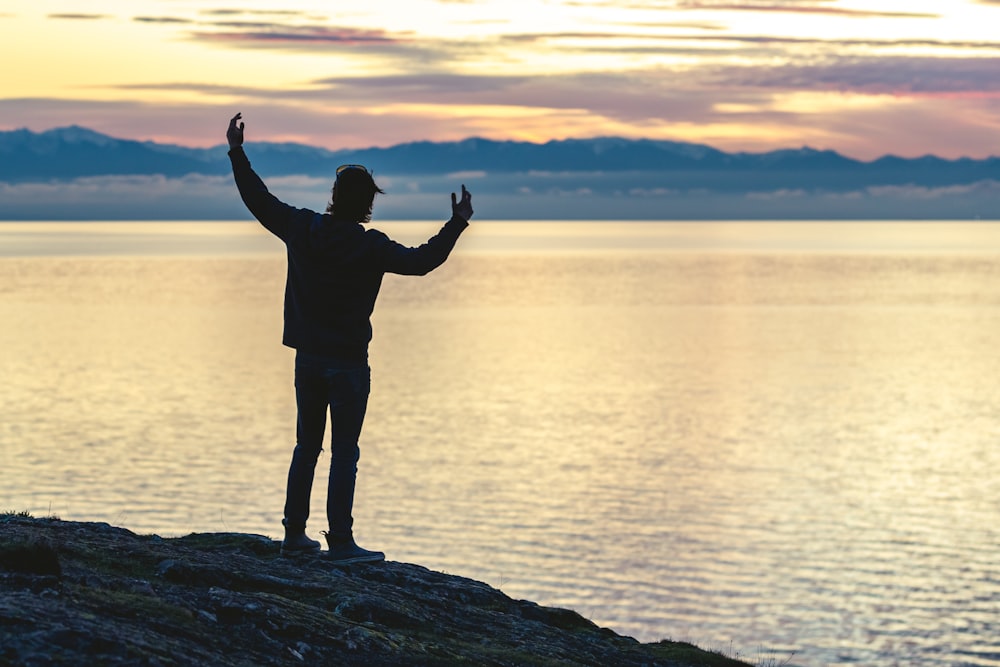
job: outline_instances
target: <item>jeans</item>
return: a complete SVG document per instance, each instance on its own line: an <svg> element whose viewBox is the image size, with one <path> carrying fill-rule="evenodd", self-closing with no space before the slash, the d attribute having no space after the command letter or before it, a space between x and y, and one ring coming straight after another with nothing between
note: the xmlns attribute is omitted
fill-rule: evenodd
<svg viewBox="0 0 1000 667"><path fill-rule="evenodd" d="M366 411L370 387L370 369L366 363L348 363L297 351L295 362L295 385L297 412L296 444L289 469L284 514L287 525L304 527L309 516L311 491L316 464L321 451L326 423L326 413L329 408L331 427L330 445L331 455L327 497L327 514L330 536L335 539L349 539L352 535L352 512L358 461L360 453L358 442Z"/></svg>

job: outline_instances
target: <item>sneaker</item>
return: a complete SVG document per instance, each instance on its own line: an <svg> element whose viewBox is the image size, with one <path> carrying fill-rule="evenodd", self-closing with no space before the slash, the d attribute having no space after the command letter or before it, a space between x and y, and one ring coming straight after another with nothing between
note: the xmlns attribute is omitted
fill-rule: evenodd
<svg viewBox="0 0 1000 667"><path fill-rule="evenodd" d="M282 521L285 526L285 537L281 545L280 553L284 556L293 556L309 554L315 554L319 552L321 545L319 541L313 540L306 536L304 527L300 528L288 526L285 520Z"/></svg>
<svg viewBox="0 0 1000 667"><path fill-rule="evenodd" d="M367 563L384 561L386 556L382 552L366 550L358 546L351 537L346 539L334 539L329 534L325 534L329 549L327 553L328 560L335 564Z"/></svg>

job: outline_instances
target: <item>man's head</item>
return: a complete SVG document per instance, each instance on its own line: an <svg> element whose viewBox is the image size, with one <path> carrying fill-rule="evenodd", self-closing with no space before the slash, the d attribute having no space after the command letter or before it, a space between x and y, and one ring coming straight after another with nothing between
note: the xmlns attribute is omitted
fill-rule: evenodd
<svg viewBox="0 0 1000 667"><path fill-rule="evenodd" d="M371 216L374 199L376 194L384 194L384 191L377 186L373 178L366 168L360 165L344 165L337 168L337 174L332 190L332 198L327 208L327 212L331 214L334 219L358 222L368 222Z"/></svg>

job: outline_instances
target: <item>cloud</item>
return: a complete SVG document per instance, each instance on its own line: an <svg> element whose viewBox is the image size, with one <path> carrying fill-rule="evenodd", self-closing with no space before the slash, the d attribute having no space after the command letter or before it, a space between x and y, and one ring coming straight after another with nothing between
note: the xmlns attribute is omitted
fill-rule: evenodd
<svg viewBox="0 0 1000 667"><path fill-rule="evenodd" d="M177 24L188 24L193 22L190 19L174 17L161 17L141 16L133 17L133 21L143 23Z"/></svg>
<svg viewBox="0 0 1000 667"><path fill-rule="evenodd" d="M772 36L727 34L725 35L685 35L667 36L660 38L678 41L690 41L731 42L745 44L788 45L823 46L838 48L849 46L897 48L902 47L935 47L943 50L970 49L1000 50L1000 42L995 41L955 40L943 40L908 38L899 39L851 38L826 39Z"/></svg>
<svg viewBox="0 0 1000 667"><path fill-rule="evenodd" d="M901 155L934 154L953 157L964 156L1000 156L1000 140L996 139L1000 133L1000 98L966 98L957 100L944 97L934 97L914 99L890 97L881 105L865 105L826 115L821 121L831 136L830 142L840 146L845 153L873 157L872 150L877 145L879 153L893 153Z"/></svg>
<svg viewBox="0 0 1000 667"><path fill-rule="evenodd" d="M392 46L415 41L414 32L391 33L382 28L368 28L330 25L326 17L307 14L296 10L251 10L217 9L199 12L206 20L198 21L200 28L188 34L190 38L200 41L244 47L303 49L321 48L325 45Z"/></svg>
<svg viewBox="0 0 1000 667"><path fill-rule="evenodd" d="M463 46L414 43L377 42L371 48L406 58L406 74L357 77L333 76L303 83L301 88L266 89L240 85L208 85L179 82L121 86L117 90L177 92L170 98L190 100L182 104L151 104L60 99L0 99L0 116L7 127L27 126L39 130L66 124L66 118L111 134L197 145L217 145L222 139L217 119L228 120L237 109L248 116L252 139L303 141L331 148L383 146L415 139L455 140L473 136L528 139L577 137L603 134L697 141L732 150L759 150L777 144L835 148L854 157L874 158L887 151L910 155L916 150L950 156L1000 154L1000 80L996 76L1000 58L911 56L853 52L837 41L700 34L658 38L667 46L648 40L651 49L700 47L704 40L737 39L769 49L768 66L731 64L731 60L696 65L647 67L618 72L590 71L541 75L456 74L411 58L423 49L441 58L446 49ZM848 46L930 44L955 51L970 44L926 40L850 40ZM607 43L613 33L603 32L588 49L615 48ZM998 43L971 43L975 46L997 49Z"/></svg>
<svg viewBox="0 0 1000 667"><path fill-rule="evenodd" d="M722 23L698 22L666 21L619 21L610 23L612 25L651 28L683 29L713 31L721 31L727 28Z"/></svg>
<svg viewBox="0 0 1000 667"><path fill-rule="evenodd" d="M710 112L713 99L695 90L691 84L697 77L667 70L651 70L619 74L596 72L542 76L471 75L440 73L354 77L332 77L311 82L306 88L296 91L260 89L243 86L176 83L172 84L130 84L120 89L138 89L184 91L205 95L276 101L292 99L305 103L314 100L323 102L335 97L341 107L355 107L357 113L384 106L389 99L392 106L417 105L426 108L436 106L444 113L450 108L461 107L464 113L475 107L523 107L525 114L534 109L540 114L557 110L598 110L623 119L638 119L686 108L691 115ZM383 114L385 109L379 108L376 113ZM677 105L672 108L665 103Z"/></svg>
<svg viewBox="0 0 1000 667"><path fill-rule="evenodd" d="M206 43L239 48L258 48L300 50L313 50L331 47L357 46L380 52L396 52L402 50L403 55L414 53L412 46L416 39L415 34L407 31L393 33L379 27L373 28L330 25L326 17L295 10L212 9L199 11L197 19L167 16L136 16L133 20L140 23L190 25L195 26L186 34L189 39Z"/></svg>
<svg viewBox="0 0 1000 667"><path fill-rule="evenodd" d="M919 96L941 94L967 93L976 96L1000 93L1000 78L996 74L1000 67L1000 58L904 56L848 56L823 58L814 62L792 63L766 68L750 66L707 68L699 73L707 87L737 86L760 89L778 89L790 91L830 91Z"/></svg>
<svg viewBox="0 0 1000 667"><path fill-rule="evenodd" d="M227 16L250 15L275 16L293 16L302 15L303 12L296 10L265 10L243 9L213 9L211 10L201 10L198 14L209 16Z"/></svg>
<svg viewBox="0 0 1000 667"><path fill-rule="evenodd" d="M231 178L196 176L179 179L168 179L161 176L117 176L108 177L84 178L61 182L12 184L0 182L0 217L7 219L96 219L114 220L135 219L187 219L229 217L236 219L244 217L238 206L234 205L230 197L222 197L224 189L232 190Z"/></svg>
<svg viewBox="0 0 1000 667"><path fill-rule="evenodd" d="M82 178L56 182L11 184L0 181L0 219L13 220L248 220L250 216L241 200L230 176L191 175L179 179L155 176L109 176ZM380 198L376 210L380 219L446 219L450 205L449 192L454 191L458 184L442 185L440 179L435 179L430 194L420 194L420 183L382 177L379 182L390 194ZM330 197L330 180L299 176L266 179L269 190L284 201L315 210L323 210Z"/></svg>
<svg viewBox="0 0 1000 667"><path fill-rule="evenodd" d="M675 8L681 9L766 12L780 12L833 15L858 18L871 18L875 17L896 18L939 18L937 14L907 12L889 12L853 9L829 6L806 1L776 2L732 2L705 0L689 0L676 3Z"/></svg>
<svg viewBox="0 0 1000 667"><path fill-rule="evenodd" d="M508 119L513 113L521 126L530 128L550 138L612 134L658 138L685 138L677 131L697 127L700 133L687 138L727 149L760 150L779 142L808 143L859 157L876 158L875 150L913 154L916 136L921 138L919 150L948 156L1000 154L1000 87L996 58L961 58L849 56L830 56L766 67L721 65L692 68L650 68L618 73L588 72L532 76L426 73L357 77L331 77L311 82L302 90L266 90L232 85L158 84L147 88L192 92L203 98L201 108L163 110L174 116L159 125L183 137L181 119L188 119L195 134L207 110L225 116L237 105L255 121L251 128L279 134L281 139L308 141L309 136L329 147L358 147L390 144L417 138L448 140L476 136L510 138ZM100 117L97 129L147 125L115 117L127 115L127 110ZM735 127L756 127L754 133L735 133ZM338 109L332 112L326 102L336 98ZM37 111L51 117L53 108ZM12 103L0 101L0 112Z"/></svg>
<svg viewBox="0 0 1000 667"><path fill-rule="evenodd" d="M659 187L645 188L639 187L629 189L628 194L634 197L656 197L675 196L682 193L678 190L673 188Z"/></svg>
<svg viewBox="0 0 1000 667"><path fill-rule="evenodd" d="M366 102L376 98L383 99L387 98L412 102L429 102L444 96L476 95L483 93L495 93L503 97L509 97L512 88L545 78L520 75L468 75L439 72L422 74L408 74L356 77L332 77L318 80L313 83L328 87L331 91Z"/></svg>
<svg viewBox="0 0 1000 667"><path fill-rule="evenodd" d="M78 13L56 13L52 14L48 14L47 18L51 19L74 20L92 20L110 18L106 15L100 14Z"/></svg>
<svg viewBox="0 0 1000 667"><path fill-rule="evenodd" d="M857 18L885 17L890 18L937 18L939 15L922 12L896 12L853 9L831 6L837 0L780 0L735 2L731 0L634 0L630 2L621 2L614 0L596 0L589 2L582 0L575 0L567 4L578 6L593 7L613 7L617 9L628 9L652 11L657 10L743 11L750 12L778 12L833 15ZM996 2L1000 0L984 0Z"/></svg>
<svg viewBox="0 0 1000 667"><path fill-rule="evenodd" d="M152 91L170 91L195 93L199 95L233 97L270 97L279 98L291 95L298 96L299 91L280 91L243 85L230 84L186 83L140 83L122 84L115 86L115 90ZM302 90L302 94L308 95L309 90Z"/></svg>
<svg viewBox="0 0 1000 667"><path fill-rule="evenodd" d="M784 125L790 137L801 124L809 137L835 138L819 128L824 113L791 112L777 103L779 96L804 92L872 95L973 97L993 94L997 80L988 71L996 59L875 56L870 50L924 47L953 53L959 49L1000 50L998 42L919 39L825 39L723 34L716 23L699 24L695 34L661 34L649 29L636 36L627 30L577 31L499 35L491 41L427 40L413 33L393 33L380 28L339 27L315 23L293 11L276 14L281 20L256 20L263 12L228 10L204 10L198 29L187 34L193 39L230 47L315 50L352 46L371 54L396 57L405 74L359 78L331 77L304 84L300 89L264 90L238 86L195 86L182 83L154 86L132 85L130 89L188 90L232 103L277 106L316 105L288 115L312 118L300 127L321 125L320 105L328 109L330 100L336 100L337 110L329 119L349 118L351 126L386 129L380 118L393 117L410 126L409 138L461 138L468 135L497 136L504 115L516 115L524 137L534 137L544 122L564 133L552 136L581 136L588 127L635 137L644 132L664 139L667 128L681 124L703 128L703 137L731 137L732 130L711 127L753 119L766 129ZM619 72L583 72L536 76L455 74L435 64L461 56L483 56L512 43L531 44L565 53L660 55L731 56L737 44L742 58L767 57L769 66L735 66L705 57L698 66L648 67ZM828 3L775 2L699 3L716 9L735 5L811 11L837 9ZM435 135L418 135L415 128L433 128ZM381 136L402 136L398 126ZM651 3L662 8L676 7L677 3ZM666 28L678 26L669 22L650 24ZM332 135L328 130L321 135L326 142Z"/></svg>
<svg viewBox="0 0 1000 667"><path fill-rule="evenodd" d="M410 104L420 104L506 106L544 109L585 110L624 120L635 120L674 113L692 117L710 111L712 100L695 92L689 82L667 69L621 73L585 72L532 77L526 76L489 76L441 74L353 78L339 77L320 81L341 99L363 104L389 98Z"/></svg>
<svg viewBox="0 0 1000 667"><path fill-rule="evenodd" d="M787 189L783 188L776 190L763 192L753 191L746 194L747 199L753 201L769 201L793 199L801 199L810 195L805 189Z"/></svg>
<svg viewBox="0 0 1000 667"><path fill-rule="evenodd" d="M469 48L462 45L440 40L423 40L413 32L391 32L381 28L374 28L322 25L304 25L251 21L229 21L204 24L186 34L189 39L216 46L243 49L265 49L316 53L327 51L343 54L345 46L356 50L350 54L356 57L360 51L367 55L394 58L398 59L401 67L408 69L436 62L450 62L454 60L456 47Z"/></svg>
<svg viewBox="0 0 1000 667"><path fill-rule="evenodd" d="M228 121L236 111L242 111L246 120L248 141L294 141L333 149L387 146L412 140L417 137L435 140L458 140L483 132L485 119L478 115L456 120L448 115L427 112L416 114L404 108L371 110L346 108L334 109L281 95L280 91L266 91L266 96L250 89L241 92L234 89L232 95L223 95L221 99L206 97L197 103L177 104L144 103L137 101L100 101L60 98L26 98L0 99L0 129L13 129L24 127L38 131L66 125L66 119L109 135L193 146L218 146L223 142ZM192 86L191 90L201 90L201 86Z"/></svg>
<svg viewBox="0 0 1000 667"><path fill-rule="evenodd" d="M362 29L346 27L308 26L296 26L258 22L220 22L212 25L216 28L225 28L230 30L199 31L192 33L197 39L228 43L244 43L280 45L295 45L328 43L342 45L346 44L395 43L406 41L401 35L392 35L381 29Z"/></svg>
<svg viewBox="0 0 1000 667"><path fill-rule="evenodd" d="M990 181L935 188L912 186L879 186L836 192L801 189L760 189L747 192L675 187L654 178L608 183L598 176L590 182L563 181L560 174L547 178L535 174L530 181L487 178L475 186L477 219L609 219L614 220L799 219L969 219L980 216L986 219L1000 219L1000 182ZM230 177L191 176L177 179L149 176L84 178L65 182L10 184L0 182L0 219L40 220L81 219L114 220L145 219L250 220ZM375 222L396 219L446 219L449 193L458 186L451 178L409 178L384 180L388 195L377 200ZM284 201L321 211L329 197L329 182L320 178L291 177L267 179L269 189Z"/></svg>
<svg viewBox="0 0 1000 667"><path fill-rule="evenodd" d="M665 116L695 118L711 114L715 100L711 95L685 84L685 77L666 70L620 74L600 73L567 74L535 77L445 74L441 73L355 77L333 77L312 82L308 88L296 91L273 91L245 87L184 84L132 85L128 87L194 92L198 94L245 98L247 102L276 104L293 98L304 107L314 100L319 103L336 98L339 107L354 109L346 116L351 124L364 123L364 117L375 123L380 116L398 118L406 105L417 105L424 111L411 113L410 123L453 123L451 137L462 138L483 130L482 117L491 108L516 108L520 117L534 115L541 119L560 113L573 114L590 113L627 122L641 122ZM748 102L753 93L744 93L741 98ZM386 109L386 100L391 100L390 111Z"/></svg>
<svg viewBox="0 0 1000 667"><path fill-rule="evenodd" d="M873 186L865 189L865 193L873 197L903 199L923 201L960 197L970 197L984 194L1000 200L1000 182L990 180L967 184L938 187L927 187L910 185L898 186Z"/></svg>
<svg viewBox="0 0 1000 667"><path fill-rule="evenodd" d="M950 52L957 50L1000 50L1000 41L964 40L940 40L925 38L884 39L872 38L845 38L829 39L767 35L750 35L715 33L709 34L664 34L656 33L638 34L626 32L550 32L545 33L520 33L501 35L498 39L503 42L539 43L572 40L576 42L571 46L560 44L559 49L571 48L581 51L603 52L670 53L686 52L692 55L703 55L709 52L728 54L733 52L715 47L702 47L696 45L705 43L716 44L730 43L783 49L788 56L794 53L786 47L806 47L803 52L813 56L817 47L824 47L832 53L847 47L879 48L894 49L909 47L928 47ZM620 41L637 41L639 45L623 46ZM754 55L743 50L741 56ZM614 39L614 44L601 44Z"/></svg>
<svg viewBox="0 0 1000 667"><path fill-rule="evenodd" d="M488 176L487 172L482 170L471 170L469 171L459 171L450 173L446 175L446 179L459 180L466 179L470 180L475 179L483 179Z"/></svg>

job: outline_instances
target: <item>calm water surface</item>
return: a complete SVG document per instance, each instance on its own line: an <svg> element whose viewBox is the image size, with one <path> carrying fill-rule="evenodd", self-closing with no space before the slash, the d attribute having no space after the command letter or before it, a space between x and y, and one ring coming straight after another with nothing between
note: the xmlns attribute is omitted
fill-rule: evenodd
<svg viewBox="0 0 1000 667"><path fill-rule="evenodd" d="M387 277L374 321L373 392L363 438L355 524L359 541L399 559L485 581L516 597L575 609L599 623L647 642L668 637L756 659L804 665L1000 665L1000 361L1000 225L945 223L836 224L816 223L477 223L445 266L424 278ZM251 223L4 223L0 236L0 508L108 522L140 532L241 531L278 536L285 475L294 436L291 351L279 346L284 261L280 244ZM404 241L426 238L437 224L378 224ZM315 493L313 528L322 527L324 493Z"/></svg>

